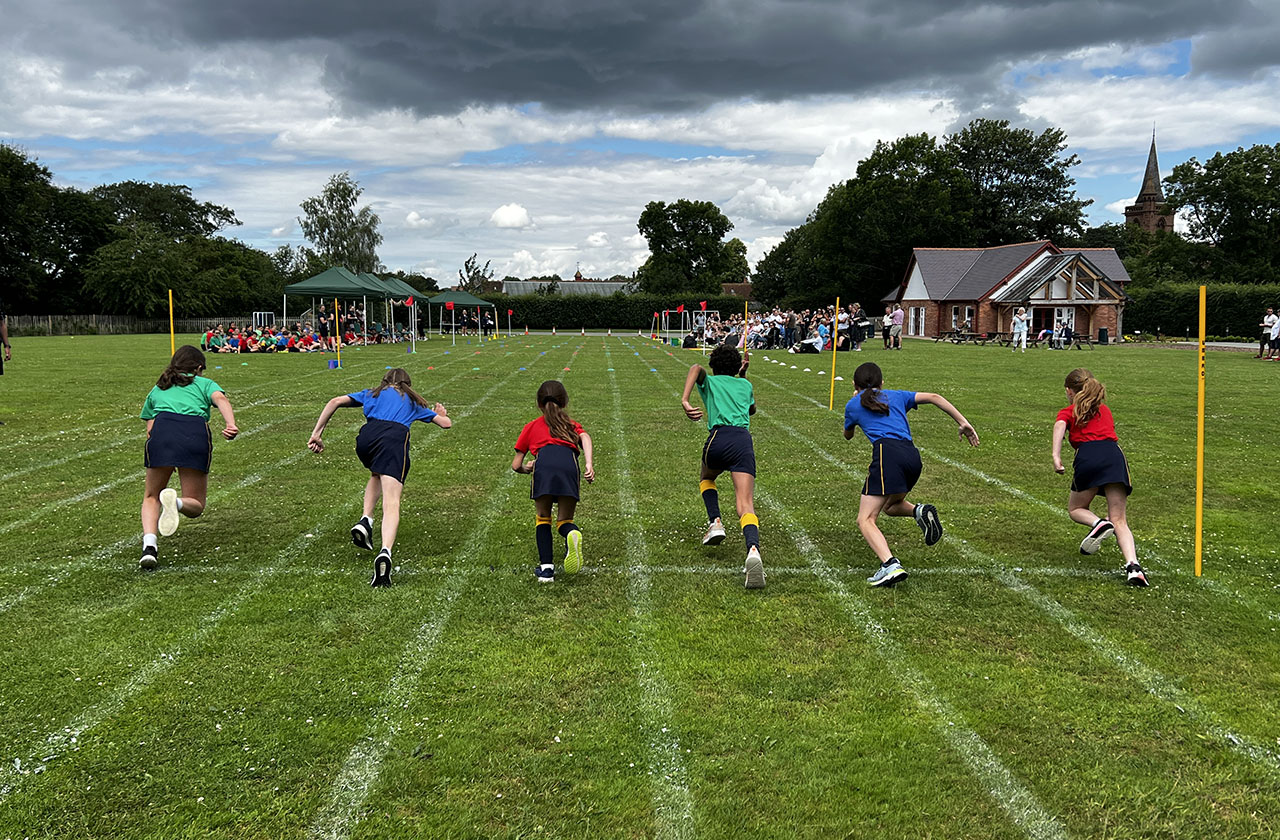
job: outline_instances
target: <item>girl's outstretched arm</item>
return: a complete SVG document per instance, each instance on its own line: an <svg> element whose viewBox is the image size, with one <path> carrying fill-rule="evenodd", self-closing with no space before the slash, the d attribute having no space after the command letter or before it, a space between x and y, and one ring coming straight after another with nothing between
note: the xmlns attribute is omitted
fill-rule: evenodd
<svg viewBox="0 0 1280 840"><path fill-rule="evenodd" d="M440 403L436 403L433 409L437 416L433 418L431 422L444 429L449 429L452 425L452 419L448 417L446 407Z"/></svg>
<svg viewBox="0 0 1280 840"><path fill-rule="evenodd" d="M1054 468L1057 473L1062 474L1066 471L1061 459L1061 448L1067 432L1067 423L1062 420L1057 420L1054 425L1051 450L1051 454Z"/></svg>
<svg viewBox="0 0 1280 840"><path fill-rule="evenodd" d="M228 399L222 391L216 391L211 395L211 400L214 405L218 409L224 420L225 425L222 434L228 440L234 439L238 434L238 428L236 425L233 410Z"/></svg>
<svg viewBox="0 0 1280 840"><path fill-rule="evenodd" d="M593 445L592 440L589 434L584 432L580 434L580 443L585 462L584 477L588 483L593 483L595 476L593 462Z"/></svg>
<svg viewBox="0 0 1280 840"><path fill-rule="evenodd" d="M692 365L687 375L682 396L682 406L688 418L693 421L700 420L703 416L702 409L692 405L689 400L695 385L704 381L707 375L705 369L698 365Z"/></svg>
<svg viewBox="0 0 1280 840"><path fill-rule="evenodd" d="M330 400L323 409L310 438L307 445L313 452L318 453L323 452L324 446L321 436L331 417L338 408L358 405L359 404L348 395L343 395Z"/></svg>
<svg viewBox="0 0 1280 840"><path fill-rule="evenodd" d="M532 468L526 468L524 461L527 453L517 451L514 456L511 467L514 472L523 474L532 472Z"/></svg>
<svg viewBox="0 0 1280 840"><path fill-rule="evenodd" d="M971 423L945 398L938 394L923 392L916 392L916 404L931 404L937 406L951 417L958 424L960 436L968 441L970 445L975 447L979 445L978 435Z"/></svg>

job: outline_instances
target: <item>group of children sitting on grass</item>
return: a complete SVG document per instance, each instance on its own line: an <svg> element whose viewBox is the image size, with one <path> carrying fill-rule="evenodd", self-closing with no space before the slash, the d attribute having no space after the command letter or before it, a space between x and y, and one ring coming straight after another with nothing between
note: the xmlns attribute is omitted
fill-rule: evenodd
<svg viewBox="0 0 1280 840"><path fill-rule="evenodd" d="M866 362L854 371L855 393L844 408L844 439L850 440L860 428L870 445L870 462L855 510L859 531L880 564L867 581L874 587L891 587L909 575L877 524L881 515L913 518L928 547L940 541L944 530L936 506L907 501L922 473L921 455L914 444L906 413L922 405L935 405L957 423L961 439L976 447L980 442L974 427L950 401L936 393L886 389L880 366ZM196 347L180 347L147 398L141 416L147 422L146 487L142 508L144 570L156 567L158 537L173 534L181 514L193 517L202 514L213 443L208 424L210 407L219 408L225 422L224 437L231 440L238 432L231 406L219 386L203 376L206 358ZM750 360L732 345L720 345L709 355L709 371L696 363L688 370L680 407L691 421L707 420L708 436L702 447L699 492L709 520L701 544L714 547L726 539L716 481L726 471L731 477L739 526L745 543L744 582L747 589L764 588L765 575L754 495L757 468L749 419L757 412L753 387L746 377ZM350 530L354 545L372 551L375 509L382 500L381 544L371 584L389 587L403 486L410 468L410 428L416 420L449 429L453 422L442 403L431 406L413 389L408 371L390 368L376 387L335 397L326 404L306 445L317 454L325 451L322 435L333 413L343 407L361 407L366 420L356 439L355 452L368 473L362 517ZM1054 470L1062 475L1061 446L1066 439L1076 451L1068 503L1069 518L1088 529L1079 552L1094 555L1108 537L1118 539L1129 585L1147 586L1126 519L1126 500L1132 489L1127 462L1118 444L1104 386L1086 369L1075 369L1064 380L1068 405L1056 414L1051 451ZM539 387L535 399L540 415L523 426L514 444L513 471L532 476L530 496L535 506L536 579L540 583L555 582L552 522L567 546L562 570L573 575L583 564L583 533L574 520L582 479L595 480L592 437L568 414L569 396L562 382L550 379ZM1100 518L1089 509L1097 496L1105 498L1108 515ZM182 495L167 486L174 469L179 472ZM695 388L703 406L690 402Z"/></svg>
<svg viewBox="0 0 1280 840"><path fill-rule="evenodd" d="M271 327L259 328L246 326L242 329L233 323L225 329L220 324L204 333L199 349L213 353L332 352L337 349L337 339L332 336L325 336L315 330L311 324L296 323L292 329ZM342 346L358 346L368 344L397 343L410 340L409 334L401 327L385 328L379 323L374 323L367 335L348 329L341 338Z"/></svg>

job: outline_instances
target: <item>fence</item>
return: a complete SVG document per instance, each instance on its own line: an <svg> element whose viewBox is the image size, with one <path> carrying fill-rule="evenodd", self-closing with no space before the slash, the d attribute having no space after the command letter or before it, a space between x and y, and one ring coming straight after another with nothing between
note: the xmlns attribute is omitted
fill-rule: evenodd
<svg viewBox="0 0 1280 840"><path fill-rule="evenodd" d="M100 315L68 315L22 316L9 315L8 320L9 334L15 336L169 333L169 322L167 318L147 319L128 316ZM224 325L251 323L251 318L241 315L222 317L174 319L175 332L182 334L202 333L220 323Z"/></svg>

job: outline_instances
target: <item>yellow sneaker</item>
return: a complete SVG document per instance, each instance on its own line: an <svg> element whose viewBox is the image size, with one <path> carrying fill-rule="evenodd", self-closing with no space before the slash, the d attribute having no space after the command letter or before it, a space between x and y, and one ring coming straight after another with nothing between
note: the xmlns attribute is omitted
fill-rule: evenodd
<svg viewBox="0 0 1280 840"><path fill-rule="evenodd" d="M583 562L582 547L582 532L575 529L569 533L566 539L567 545L567 551L563 566L566 574L576 574L581 570Z"/></svg>

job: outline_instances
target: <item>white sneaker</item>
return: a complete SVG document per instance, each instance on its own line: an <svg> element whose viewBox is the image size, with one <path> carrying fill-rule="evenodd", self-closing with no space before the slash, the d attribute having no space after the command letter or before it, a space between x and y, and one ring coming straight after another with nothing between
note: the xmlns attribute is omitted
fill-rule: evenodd
<svg viewBox="0 0 1280 840"><path fill-rule="evenodd" d="M747 555L745 566L745 589L759 589L765 587L765 575L761 556L758 548L753 546Z"/></svg>
<svg viewBox="0 0 1280 840"><path fill-rule="evenodd" d="M159 536L171 536L178 528L180 517L177 507L178 494L176 490L166 487L159 494L161 509L158 526Z"/></svg>
<svg viewBox="0 0 1280 840"><path fill-rule="evenodd" d="M718 518L710 523L702 541L703 546L711 545L719 545L726 537L726 532L721 520Z"/></svg>

